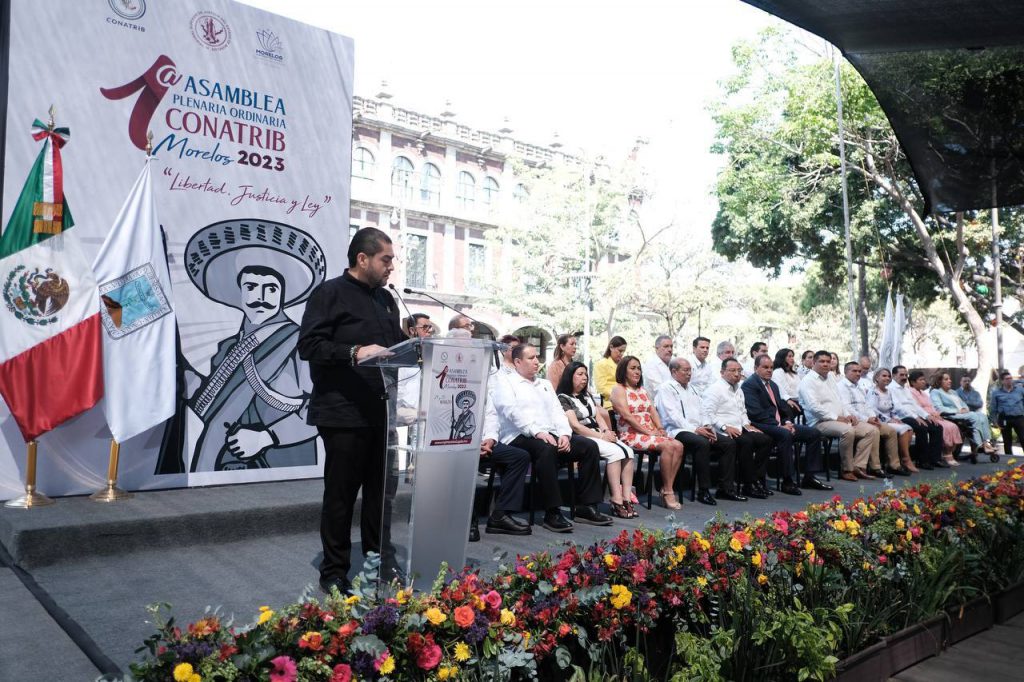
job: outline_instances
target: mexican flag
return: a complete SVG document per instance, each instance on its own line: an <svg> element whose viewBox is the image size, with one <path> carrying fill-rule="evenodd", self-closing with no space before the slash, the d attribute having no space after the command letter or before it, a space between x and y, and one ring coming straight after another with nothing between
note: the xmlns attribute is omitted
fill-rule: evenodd
<svg viewBox="0 0 1024 682"><path fill-rule="evenodd" d="M60 151L69 137L68 129L47 126L36 120L31 131L34 139L43 143L0 240L0 392L27 442L95 405L103 395L102 354L100 339L100 300L92 269L71 229L74 224L63 191L63 174Z"/></svg>

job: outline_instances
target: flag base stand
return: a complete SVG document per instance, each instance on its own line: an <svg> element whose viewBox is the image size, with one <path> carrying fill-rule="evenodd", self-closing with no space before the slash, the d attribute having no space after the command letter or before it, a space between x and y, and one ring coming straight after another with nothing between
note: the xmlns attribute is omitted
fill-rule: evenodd
<svg viewBox="0 0 1024 682"><path fill-rule="evenodd" d="M116 487L119 456L119 443L115 440L111 438L107 483L104 488L90 495L90 499L97 502L114 502L133 498L133 494Z"/></svg>
<svg viewBox="0 0 1024 682"><path fill-rule="evenodd" d="M33 440L27 443L27 468L25 490L25 495L8 501L4 503L4 508L11 508L30 509L54 504L54 500L36 491L36 476L37 442Z"/></svg>

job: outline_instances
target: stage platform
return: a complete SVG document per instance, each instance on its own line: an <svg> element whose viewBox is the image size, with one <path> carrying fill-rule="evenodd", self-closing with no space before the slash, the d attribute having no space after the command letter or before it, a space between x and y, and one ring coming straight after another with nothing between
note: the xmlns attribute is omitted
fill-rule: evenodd
<svg viewBox="0 0 1024 682"><path fill-rule="evenodd" d="M93 680L98 674L126 672L138 646L154 629L147 622L146 604L161 602L172 604L177 622L194 621L210 606L241 624L253 621L261 604L273 608L295 601L307 589L315 589L320 558L319 517L322 482L318 479L218 487L142 492L124 503L100 504L83 497L61 498L53 506L30 510L0 509L0 583L5 597L0 604L0 680ZM798 509L838 494L848 500L882 490L882 480L852 483L833 480L835 493L805 493L801 498L777 494L768 500L707 506L684 499L685 507L674 514L656 505L633 520L616 520L612 527L577 526L572 534L554 534L536 525L532 536L486 535L468 546L469 562L487 575L519 554L559 548L566 542L586 544L640 527L655 529L679 525L695 530L720 513L724 518L765 515L776 509ZM893 479L896 485L957 476L968 477L1007 467L1005 457L998 464L983 463ZM357 536L353 552L353 566L362 564ZM409 499L399 494L396 508L405 509Z"/></svg>

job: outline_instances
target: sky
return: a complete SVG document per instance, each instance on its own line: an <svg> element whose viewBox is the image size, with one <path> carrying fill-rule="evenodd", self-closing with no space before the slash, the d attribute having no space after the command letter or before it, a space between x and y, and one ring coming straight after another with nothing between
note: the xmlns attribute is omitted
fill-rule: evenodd
<svg viewBox="0 0 1024 682"><path fill-rule="evenodd" d="M355 44L355 95L374 96L386 80L395 104L436 116L450 102L459 122L491 132L508 125L516 138L546 146L557 139L569 151L622 159L639 136L649 141L644 153L658 183L649 209L656 221L674 220L689 236L707 235L716 205L710 192L719 160L708 152L714 132L706 106L717 94L717 83L731 72L731 47L739 40L754 37L762 27L780 22L738 0L639 0L612 2L605 0L446 0L427 3L408 0L241 0L248 4L354 38Z"/></svg>

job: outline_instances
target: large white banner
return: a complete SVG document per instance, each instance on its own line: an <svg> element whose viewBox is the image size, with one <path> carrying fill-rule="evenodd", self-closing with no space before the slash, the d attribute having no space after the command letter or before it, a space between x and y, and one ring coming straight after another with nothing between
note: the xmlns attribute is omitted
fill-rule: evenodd
<svg viewBox="0 0 1024 682"><path fill-rule="evenodd" d="M77 230L91 258L96 254L138 174L152 132L154 195L167 242L172 290L165 293L177 317L180 333L178 415L166 424L121 444L121 485L129 490L315 476L322 470L321 444L304 418L311 388L307 369L294 348L304 303L313 287L344 269L348 232L353 46L350 39L227 0L13 0L11 7L3 207L4 225L38 148L27 130L54 105L57 124L71 128L71 140L63 150L65 191ZM38 488L51 495L87 493L104 484L110 435L99 407L40 438ZM22 493L26 448L5 406L0 405L0 500Z"/></svg>

